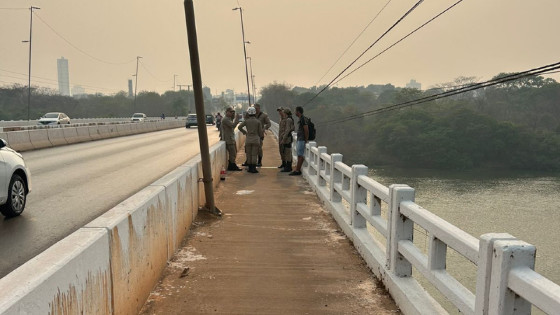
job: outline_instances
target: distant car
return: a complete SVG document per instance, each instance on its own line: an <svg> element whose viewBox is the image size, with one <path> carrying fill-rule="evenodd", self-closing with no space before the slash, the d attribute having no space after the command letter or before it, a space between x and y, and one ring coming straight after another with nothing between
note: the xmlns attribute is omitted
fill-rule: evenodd
<svg viewBox="0 0 560 315"><path fill-rule="evenodd" d="M147 118L147 116L143 113L134 113L132 117L131 116L131 121L134 122L144 122Z"/></svg>
<svg viewBox="0 0 560 315"><path fill-rule="evenodd" d="M209 114L208 113L205 117L206 117L205 121L207 125L208 124L215 125L215 120L213 115Z"/></svg>
<svg viewBox="0 0 560 315"><path fill-rule="evenodd" d="M197 118L196 114L190 114L187 116L186 123L186 128L190 128L192 126L197 126Z"/></svg>
<svg viewBox="0 0 560 315"><path fill-rule="evenodd" d="M30 177L30 173L21 154L10 148L4 139L0 139L0 211L4 216L9 217L19 216L23 211L25 207L27 194L31 191Z"/></svg>
<svg viewBox="0 0 560 315"><path fill-rule="evenodd" d="M47 113L39 119L38 124L43 125L51 125L58 124L56 125L65 124L70 124L70 119L66 114L59 112L49 112L51 113Z"/></svg>

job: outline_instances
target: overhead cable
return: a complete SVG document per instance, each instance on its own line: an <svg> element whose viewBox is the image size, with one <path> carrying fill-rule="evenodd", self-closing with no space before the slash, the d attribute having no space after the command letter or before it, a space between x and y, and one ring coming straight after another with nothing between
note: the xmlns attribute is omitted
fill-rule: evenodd
<svg viewBox="0 0 560 315"><path fill-rule="evenodd" d="M307 102L302 106L304 106L312 102L316 98L323 92L332 85L332 83L336 80L345 72L355 63L368 51L396 26L422 3L425 0L420 0L411 8L396 22L376 40L353 61L345 68L333 79L320 91Z"/></svg>
<svg viewBox="0 0 560 315"><path fill-rule="evenodd" d="M336 81L336 82L332 84L335 85L367 64L381 55L401 42L413 34L445 13L453 8L461 2L464 0L459 0L451 6L446 9L414 30L402 38L385 49L353 70Z"/></svg>
<svg viewBox="0 0 560 315"><path fill-rule="evenodd" d="M340 60L346 53L354 44L369 27L377 18L379 16L392 0L389 0L381 9L375 16L365 27L354 39L338 58L331 66L323 75L314 85L317 86L317 85L332 69Z"/></svg>
<svg viewBox="0 0 560 315"><path fill-rule="evenodd" d="M40 17L37 13L33 12L34 15L52 31L59 37L72 47L78 51L91 58L95 60L106 64L117 65L122 65L130 63L136 60L136 58L129 60L131 61L121 62L112 62L101 59L94 56L81 49L73 44L59 33L45 21Z"/></svg>
<svg viewBox="0 0 560 315"><path fill-rule="evenodd" d="M480 89L532 76L550 73L555 70L560 69L560 62L556 63L513 74L508 75L492 79L484 82L472 84L466 86L424 97L413 100L400 103L353 115L348 116L341 119L337 119L321 122L317 122L317 125L335 124L378 114L428 102Z"/></svg>

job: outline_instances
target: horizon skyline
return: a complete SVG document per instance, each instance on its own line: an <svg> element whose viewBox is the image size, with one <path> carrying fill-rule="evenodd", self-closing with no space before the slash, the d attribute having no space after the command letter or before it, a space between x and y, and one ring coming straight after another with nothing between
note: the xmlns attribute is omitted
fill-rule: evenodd
<svg viewBox="0 0 560 315"><path fill-rule="evenodd" d="M108 0L80 4L67 0L51 3L45 0L5 0L0 9L0 31L0 40L3 44L0 48L0 86L16 83L28 85L28 46L20 41L29 39L29 5L40 7L33 14L33 43L31 85L54 88L58 85L54 59L64 56L70 63L70 85L83 87L88 93L112 94L128 90L128 79L134 79L136 56L141 56L138 72L138 92L163 92L173 90L173 81L180 85L192 84L188 54L184 13L181 1L163 1L158 6L146 0L112 2ZM309 88L326 84L368 46L417 1L411 0L397 2L387 1L352 0L350 5L328 0L286 0L282 2L250 0L195 1L195 9L203 85L220 92L229 89L247 92L239 11L231 9L242 6L248 55L251 59L257 90L274 82ZM550 0L534 2L499 0L489 3L482 0L465 1L335 86L342 87L391 84L402 88L413 78L425 88L450 82L461 76L485 80L504 72L517 72L555 62L559 44L549 39L560 24L553 16L560 8L560 3ZM455 2L455 1L424 2L350 69L355 68ZM340 55L360 31L364 31L345 55ZM364 28L376 14L380 14L368 28ZM546 76L560 81L559 73ZM340 61L333 66L333 62L340 57Z"/></svg>

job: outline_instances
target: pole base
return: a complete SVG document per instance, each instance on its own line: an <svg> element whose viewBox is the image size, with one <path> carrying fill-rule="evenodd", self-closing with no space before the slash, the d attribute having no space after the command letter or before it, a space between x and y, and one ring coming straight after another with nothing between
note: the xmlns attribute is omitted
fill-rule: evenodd
<svg viewBox="0 0 560 315"><path fill-rule="evenodd" d="M216 216L221 217L223 215L222 211L217 208L218 207L214 207L214 209L210 209L208 206L204 206L199 208L199 211L204 211Z"/></svg>

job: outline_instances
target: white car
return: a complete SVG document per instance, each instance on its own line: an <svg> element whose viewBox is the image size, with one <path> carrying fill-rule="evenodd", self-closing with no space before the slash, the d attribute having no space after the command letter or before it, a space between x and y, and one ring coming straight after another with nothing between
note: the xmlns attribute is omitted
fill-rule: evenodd
<svg viewBox="0 0 560 315"><path fill-rule="evenodd" d="M70 119L66 114L59 112L50 112L41 117L38 122L39 125L52 125L57 124L55 125L66 124L70 124Z"/></svg>
<svg viewBox="0 0 560 315"><path fill-rule="evenodd" d="M147 116L143 113L134 113L131 119L132 122L144 122L146 120Z"/></svg>
<svg viewBox="0 0 560 315"><path fill-rule="evenodd" d="M25 207L27 194L31 191L30 173L21 154L10 148L4 139L0 139L0 211L4 216L9 217L19 216L23 211Z"/></svg>

